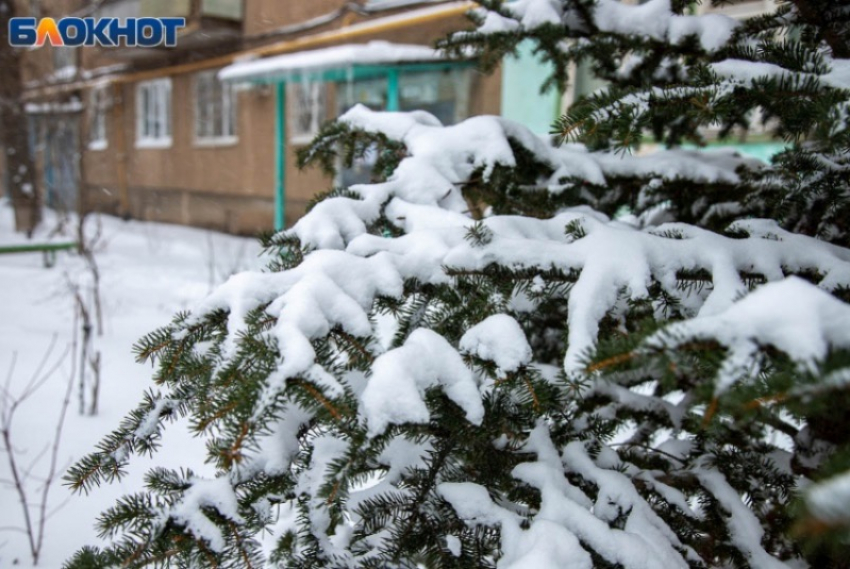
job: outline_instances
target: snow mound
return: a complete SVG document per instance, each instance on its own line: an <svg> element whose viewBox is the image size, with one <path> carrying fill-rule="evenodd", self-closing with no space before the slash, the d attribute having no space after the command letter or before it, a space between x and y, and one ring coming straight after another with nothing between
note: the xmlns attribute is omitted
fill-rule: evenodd
<svg viewBox="0 0 850 569"><path fill-rule="evenodd" d="M531 348L518 322L508 315L500 314L491 316L471 328L465 333L460 342L461 351L475 355L481 359L493 361L502 372L512 372L529 363L532 357Z"/></svg>

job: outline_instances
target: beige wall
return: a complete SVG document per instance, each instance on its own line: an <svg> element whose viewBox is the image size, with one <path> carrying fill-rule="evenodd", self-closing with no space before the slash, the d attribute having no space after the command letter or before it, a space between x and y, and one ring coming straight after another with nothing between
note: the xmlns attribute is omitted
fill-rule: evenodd
<svg viewBox="0 0 850 569"><path fill-rule="evenodd" d="M290 1L244 0L244 33L250 36L266 32L298 22L305 22L333 11L345 5L346 0L312 0Z"/></svg>
<svg viewBox="0 0 850 569"><path fill-rule="evenodd" d="M161 150L136 147L136 84L124 86L125 105L124 132L128 153L128 174L133 186L144 188L165 188L240 195L257 195L263 192L271 177L269 141L273 135L273 96L254 91L238 93L237 143L217 146L197 143L194 136L194 107L195 97L193 89L194 75L180 75L172 77L172 146Z"/></svg>
<svg viewBox="0 0 850 569"><path fill-rule="evenodd" d="M26 51L23 64L24 80L25 84L42 81L54 71L53 58L53 49L50 45L38 49ZM40 14L33 13L29 0L16 0L16 12L18 16L30 16L51 17L58 18L72 13L87 4L86 0L40 0ZM89 48L74 48L77 55L77 67L93 67L97 65L114 64L114 60L104 62L104 57L100 50Z"/></svg>
<svg viewBox="0 0 850 569"><path fill-rule="evenodd" d="M126 172L127 197L133 217L212 227L233 232L250 233L269 227L272 217L270 202L274 177L274 97L270 90L242 90L237 93L237 143L220 145L199 144L194 138L194 74L172 76L172 145L167 148L139 148L136 144L136 82L119 86L107 123L108 147L104 150L83 150L84 177L91 204L105 210L120 211L122 165ZM262 227L258 227L258 207L267 219ZM88 140L90 120L86 120L84 140ZM240 202L245 197L246 211L241 211ZM122 144L125 150L123 164L120 149Z"/></svg>

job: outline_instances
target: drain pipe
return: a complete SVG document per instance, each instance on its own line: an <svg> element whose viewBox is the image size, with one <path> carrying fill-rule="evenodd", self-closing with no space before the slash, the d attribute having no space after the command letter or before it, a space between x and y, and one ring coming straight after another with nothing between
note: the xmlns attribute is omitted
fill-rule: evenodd
<svg viewBox="0 0 850 569"><path fill-rule="evenodd" d="M276 232L285 229L285 202L286 194L285 190L286 178L286 82L278 81L275 86L276 116L275 145L275 198L274 225Z"/></svg>

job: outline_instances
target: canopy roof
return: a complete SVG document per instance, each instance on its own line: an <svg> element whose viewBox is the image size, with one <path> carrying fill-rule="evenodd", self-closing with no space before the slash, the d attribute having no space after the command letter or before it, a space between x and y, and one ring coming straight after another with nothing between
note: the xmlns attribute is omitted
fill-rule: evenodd
<svg viewBox="0 0 850 569"><path fill-rule="evenodd" d="M297 81L307 79L321 79L344 78L346 73L356 76L362 76L357 70L369 70L401 63L405 64L435 62L445 59L440 52L429 47L418 45L396 44L384 41L372 41L365 44L348 44L315 50L298 52L254 60L237 62L220 70L218 76L223 81L235 82L242 81L268 82L279 81Z"/></svg>

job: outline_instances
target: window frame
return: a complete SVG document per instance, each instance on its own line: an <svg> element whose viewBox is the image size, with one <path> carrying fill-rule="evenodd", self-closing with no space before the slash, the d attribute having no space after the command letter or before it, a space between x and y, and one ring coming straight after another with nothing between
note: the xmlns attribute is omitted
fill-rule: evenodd
<svg viewBox="0 0 850 569"><path fill-rule="evenodd" d="M403 111L424 110L431 113L446 126L455 125L470 117L472 86L472 70L468 67L458 67L433 71L419 71L415 70L399 74L399 110ZM434 100L427 96L418 100L409 94L410 90L420 89L424 87L433 89ZM452 117L442 117L432 106L451 102L452 108ZM448 98L444 97L447 89L451 90L451 94Z"/></svg>
<svg viewBox="0 0 850 569"><path fill-rule="evenodd" d="M79 64L77 49L75 47L59 46L51 46L51 55L53 66L53 75L57 77L61 76L65 78L71 78L76 75Z"/></svg>
<svg viewBox="0 0 850 569"><path fill-rule="evenodd" d="M170 78L166 77L141 82L136 85L136 137L135 144L137 148L170 148L173 142L172 119L172 83ZM160 133L150 133L151 128L160 129ZM148 118L149 110L155 116Z"/></svg>
<svg viewBox="0 0 850 569"><path fill-rule="evenodd" d="M89 96L89 108L90 116L87 149L97 151L107 150L109 144L108 127L108 111L110 107L109 92L109 86L99 86L91 89Z"/></svg>
<svg viewBox="0 0 850 569"><path fill-rule="evenodd" d="M295 145L304 145L310 143L318 133L321 126L327 119L329 106L328 84L320 80L314 81L291 83L288 87L287 100L292 101L290 106L289 127L289 142ZM305 112L309 112L309 125L306 129L302 128L302 116ZM306 93L305 86L310 88L310 92Z"/></svg>
<svg viewBox="0 0 850 569"><path fill-rule="evenodd" d="M196 146L224 146L238 144L238 96L236 90L232 84L220 81L217 76L217 71L203 71L193 75L193 141ZM206 117L212 117L212 133L201 132L201 118L205 113ZM202 101L207 107L206 111L202 111Z"/></svg>

